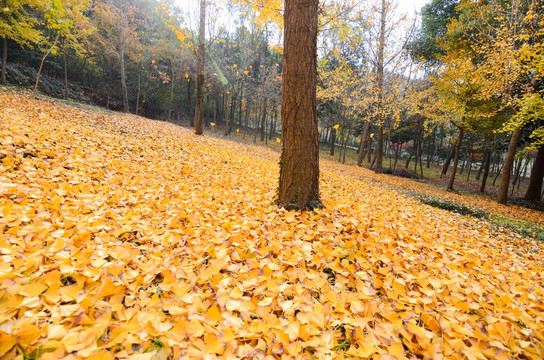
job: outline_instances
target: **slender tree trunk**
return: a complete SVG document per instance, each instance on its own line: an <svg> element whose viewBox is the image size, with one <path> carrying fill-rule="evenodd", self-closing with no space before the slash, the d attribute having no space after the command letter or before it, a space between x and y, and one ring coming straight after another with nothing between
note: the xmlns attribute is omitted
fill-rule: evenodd
<svg viewBox="0 0 544 360"><path fill-rule="evenodd" d="M63 39L63 56L64 76L64 99L67 100L68 98L68 74L67 65L66 43L65 45L66 41L67 40Z"/></svg>
<svg viewBox="0 0 544 360"><path fill-rule="evenodd" d="M197 81L197 100L194 123L196 135L203 135L203 128L202 123L204 99L205 67L205 31L206 9L206 0L200 0L200 11L199 34L199 39L197 59L197 70L198 74Z"/></svg>
<svg viewBox="0 0 544 360"><path fill-rule="evenodd" d="M460 126L462 127L459 127L459 134L457 143L455 149L455 155L452 172L450 176L449 182L447 188L449 190L453 190L454 183L457 170L461 145L464 132L464 127ZM463 121L464 123L464 118Z"/></svg>
<svg viewBox="0 0 544 360"><path fill-rule="evenodd" d="M470 179L470 177L472 169L472 161L473 155L472 151L469 155L468 164L467 179L467 183Z"/></svg>
<svg viewBox="0 0 544 360"><path fill-rule="evenodd" d="M242 114L243 110L243 91L242 82L240 82L240 99L238 111L239 115L239 123L240 127L242 126L243 122L243 118Z"/></svg>
<svg viewBox="0 0 544 360"><path fill-rule="evenodd" d="M190 76L187 81L188 81L187 86L187 99L189 106L189 115L190 127L194 127L195 126L193 113L192 96L192 80ZM227 113L226 106L224 102L223 105L223 110ZM226 114L225 113L225 117L228 117L228 114ZM226 97L227 96L223 96L224 101Z"/></svg>
<svg viewBox="0 0 544 360"><path fill-rule="evenodd" d="M362 136L360 149L357 162L357 166L362 166L364 155L365 148L369 134L370 130L370 121L367 121Z"/></svg>
<svg viewBox="0 0 544 360"><path fill-rule="evenodd" d="M215 124L217 124L217 118L219 111L219 102L217 96L214 98L215 104L215 109L214 113L213 122Z"/></svg>
<svg viewBox="0 0 544 360"><path fill-rule="evenodd" d="M433 131L433 139L431 139L431 136L429 136L427 146L428 146L427 157L426 166L428 170L430 167L432 157L433 149L432 144L434 144L436 135L434 129Z"/></svg>
<svg viewBox="0 0 544 360"><path fill-rule="evenodd" d="M330 156L334 156L335 151L335 147L336 137L337 130L333 127L331 131L330 149Z"/></svg>
<svg viewBox="0 0 544 360"><path fill-rule="evenodd" d="M41 60L40 66L38 71L36 80L35 85L33 90L33 94L35 94L38 88L40 78L43 67L45 60L47 57L51 52L56 45L57 42L59 38L59 36L57 35L53 44L49 49L43 56Z"/></svg>
<svg viewBox="0 0 544 360"><path fill-rule="evenodd" d="M485 163L483 167L483 174L479 192L484 193L487 182L488 177L490 172L491 158L492 153L491 149L486 150Z"/></svg>
<svg viewBox="0 0 544 360"><path fill-rule="evenodd" d="M367 162L370 164L372 160L372 146L373 138L369 136L368 146L367 153ZM374 163L372 162L371 168L372 168Z"/></svg>
<svg viewBox="0 0 544 360"><path fill-rule="evenodd" d="M477 173L475 180L478 181L480 180L482 173L483 170L485 165L484 165L487 160L488 153L487 149L485 153L484 152L484 157Z"/></svg>
<svg viewBox="0 0 544 360"><path fill-rule="evenodd" d="M386 0L381 0L380 24L380 28L378 44L377 74L378 100L378 127L376 157L376 173L383 173L383 134L385 118L384 117L384 58L386 23Z"/></svg>
<svg viewBox="0 0 544 360"><path fill-rule="evenodd" d="M271 117L271 124L269 133L268 137L270 141L271 139L272 141L273 135L275 132L276 123L277 119L277 108L274 108L274 115L272 119Z"/></svg>
<svg viewBox="0 0 544 360"><path fill-rule="evenodd" d="M504 163L501 164L496 166L495 172L495 176L493 182L493 186L495 186L498 178L501 174L504 164ZM498 160L500 161L500 157Z"/></svg>
<svg viewBox="0 0 544 360"><path fill-rule="evenodd" d="M517 189L518 191L522 182L522 180L526 178L527 168L528 170L529 161L527 158L526 160L523 167L522 174L517 184Z"/></svg>
<svg viewBox="0 0 544 360"><path fill-rule="evenodd" d="M135 108L135 114L138 115L140 110L140 106L141 86L141 64L138 64L137 86L137 94Z"/></svg>
<svg viewBox="0 0 544 360"><path fill-rule="evenodd" d="M8 43L8 41L7 37L3 37L3 46L2 65L2 71L1 69L2 75L2 84L5 85L7 84L6 72L7 64Z"/></svg>
<svg viewBox="0 0 544 360"><path fill-rule="evenodd" d="M267 105L266 98L263 103L263 110L261 119L260 134L260 141L263 142L265 141L266 129L266 125L267 109Z"/></svg>
<svg viewBox="0 0 544 360"><path fill-rule="evenodd" d="M503 204L507 203L508 190L510 183L510 179L514 160L517 147L522 131L522 127L516 127L512 135L504 163L503 170L501 178L501 183L499 191L498 199L498 203Z"/></svg>
<svg viewBox="0 0 544 360"><path fill-rule="evenodd" d="M278 204L288 209L299 209L321 207L319 196L319 153L316 93L316 80L317 68L316 63L318 19L318 0L286 0L284 15L285 30L284 35L284 58L282 100L282 131L283 141L280 165L279 192Z"/></svg>
<svg viewBox="0 0 544 360"><path fill-rule="evenodd" d="M540 200L542 191L544 174L544 144L539 149L532 169L529 184L529 186L525 195L525 199L529 200L536 201Z"/></svg>
<svg viewBox="0 0 544 360"><path fill-rule="evenodd" d="M415 145L414 143L414 148L410 154L408 159L407 160L405 165L405 169L408 169L410 163L412 158L414 155L416 150L415 149Z"/></svg>
<svg viewBox="0 0 544 360"><path fill-rule="evenodd" d="M393 173L396 169L396 168L400 153L401 145L399 142L396 147L395 154L395 158L393 168Z"/></svg>
<svg viewBox="0 0 544 360"><path fill-rule="evenodd" d="M441 178L447 174L450 164L455 154L456 148L455 146L450 152L443 166L441 174Z"/></svg>
<svg viewBox="0 0 544 360"><path fill-rule="evenodd" d="M421 125L420 132L421 132L419 146L419 158L420 170L421 178L424 178L423 167L423 162L422 158L423 154L423 140L424 142L423 135L423 124L421 121Z"/></svg>
<svg viewBox="0 0 544 360"><path fill-rule="evenodd" d="M230 134L231 122L231 121L229 118L229 114L228 105L229 107L228 97L226 97L225 107L224 111L226 127L224 135L226 135L226 136ZM232 99L231 100L232 102Z"/></svg>
<svg viewBox="0 0 544 360"><path fill-rule="evenodd" d="M376 158L376 168L375 172L378 173L382 173L383 171L383 129L384 129L383 125L379 125L378 128L378 137L377 141Z"/></svg>
<svg viewBox="0 0 544 360"><path fill-rule="evenodd" d="M168 113L168 121L171 121L174 108L175 98L175 74L174 63L175 62L171 61L171 80L170 97L170 101Z"/></svg>
<svg viewBox="0 0 544 360"><path fill-rule="evenodd" d="M125 44L126 40L125 36L125 32L127 29L128 25L127 23L128 21L124 6L121 10L121 21L119 50L120 66L121 80L122 90L123 104L124 112L127 113L129 112L128 96L128 92L126 83L125 62Z"/></svg>

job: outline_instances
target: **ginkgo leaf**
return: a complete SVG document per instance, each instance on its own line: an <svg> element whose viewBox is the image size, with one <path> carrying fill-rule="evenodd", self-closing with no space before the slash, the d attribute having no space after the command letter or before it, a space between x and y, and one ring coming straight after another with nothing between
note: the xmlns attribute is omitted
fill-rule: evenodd
<svg viewBox="0 0 544 360"><path fill-rule="evenodd" d="M221 312L219 310L216 306L211 306L206 313L206 319L209 323L214 324L215 324L222 320Z"/></svg>
<svg viewBox="0 0 544 360"><path fill-rule="evenodd" d="M387 176L364 168L339 164L322 159L320 189L325 208L307 212L286 211L274 205L280 154L265 148L214 137L192 137L190 130L173 124L51 100L42 100L15 92L0 94L0 208L0 257L0 357L13 358L25 354L51 359L70 356L99 359L126 358L264 358L268 356L300 358L456 357L479 358L537 358L544 350L538 331L544 327L542 303L543 244L495 228L486 220L463 216L425 205L409 194L416 192L485 209L488 213L543 224L543 212L513 206L497 206L488 198L462 193L452 193L411 179Z"/></svg>

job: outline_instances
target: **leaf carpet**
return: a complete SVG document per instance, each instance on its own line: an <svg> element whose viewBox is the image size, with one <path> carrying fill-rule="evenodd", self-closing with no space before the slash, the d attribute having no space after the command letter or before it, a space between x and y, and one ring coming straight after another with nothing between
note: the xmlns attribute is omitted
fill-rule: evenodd
<svg viewBox="0 0 544 360"><path fill-rule="evenodd" d="M540 358L544 357L543 249L540 244L519 238L498 237L483 223L426 206L403 195L340 173L324 163L321 186L324 209L313 212L288 212L273 205L278 178L277 154L264 149L196 135L178 126L128 115L108 114L92 108L73 108L55 101L35 100L20 94L0 94L0 358L40 359L340 359L344 358L403 359L477 359Z"/></svg>

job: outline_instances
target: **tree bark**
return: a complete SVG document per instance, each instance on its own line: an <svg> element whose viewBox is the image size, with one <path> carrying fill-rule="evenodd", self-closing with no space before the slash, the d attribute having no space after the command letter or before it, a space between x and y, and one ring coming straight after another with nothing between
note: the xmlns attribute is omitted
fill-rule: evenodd
<svg viewBox="0 0 544 360"><path fill-rule="evenodd" d="M66 49L66 44L65 46L66 41L67 40L63 39L63 56L64 76L64 83L65 87L64 99L67 100L68 98L68 72L67 68Z"/></svg>
<svg viewBox="0 0 544 360"><path fill-rule="evenodd" d="M485 162L483 166L483 174L481 183L479 191L484 194L486 185L490 170L491 161L491 157L492 153L491 149L487 149L485 157Z"/></svg>
<svg viewBox="0 0 544 360"><path fill-rule="evenodd" d="M376 154L376 168L375 172L378 173L382 173L383 171L383 125L380 124L378 127L378 134Z"/></svg>
<svg viewBox="0 0 544 360"><path fill-rule="evenodd" d="M57 41L58 43L59 36L57 35L52 45L49 49L43 56L41 60L40 66L38 71L36 80L35 85L33 90L33 94L35 94L38 89L39 82L41 74L45 60L47 57L49 55L56 45Z"/></svg>
<svg viewBox="0 0 544 360"><path fill-rule="evenodd" d="M318 18L318 0L286 0L284 16L285 29L284 44L284 61L282 89L282 129L283 141L280 168L278 205L290 209L316 208L321 206L319 195L319 158L318 127L316 105L316 65Z"/></svg>
<svg viewBox="0 0 544 360"><path fill-rule="evenodd" d="M125 43L126 41L125 32L127 29L128 25L127 23L128 21L126 13L126 9L124 7L125 3L123 1L123 5L121 10L120 31L119 55L120 59L120 63L121 83L122 87L123 107L125 113L129 112L128 96L128 92L126 83L125 62Z"/></svg>
<svg viewBox="0 0 544 360"><path fill-rule="evenodd" d="M267 106L267 103L266 98L263 102L263 110L260 125L260 141L263 142L265 141L266 129Z"/></svg>
<svg viewBox="0 0 544 360"><path fill-rule="evenodd" d="M365 125L365 126L362 137L361 142L359 153L358 157L357 166L362 166L363 161L364 157L364 152L366 144L370 129L370 121L367 121Z"/></svg>
<svg viewBox="0 0 544 360"><path fill-rule="evenodd" d="M378 127L376 157L376 173L382 173L383 169L383 132L385 119L384 118L384 60L385 38L386 8L386 0L381 0L380 23L380 30L378 44L377 74L378 100Z"/></svg>
<svg viewBox="0 0 544 360"><path fill-rule="evenodd" d="M140 106L141 86L141 64L139 64L138 67L137 89L137 94L135 108L135 114L137 115L139 114Z"/></svg>
<svg viewBox="0 0 544 360"><path fill-rule="evenodd" d="M194 127L194 120L192 108L192 81L190 76L187 80L188 81L187 86L187 99L189 107L188 106L189 111L190 127ZM225 113L225 116L228 117L228 112L226 108L225 102L223 104L223 109ZM225 96L223 96L223 100L225 101Z"/></svg>
<svg viewBox="0 0 544 360"><path fill-rule="evenodd" d="M455 155L452 172L450 176L449 182L448 185L447 190L453 190L454 183L457 169L458 165L459 157L461 146L463 136L464 132L464 127L460 126L462 127L459 127L459 132L458 141L455 148Z"/></svg>
<svg viewBox="0 0 544 360"><path fill-rule="evenodd" d="M175 94L175 76L174 61L172 60L170 66L171 64L171 82L170 97L170 101L168 113L168 121L171 121L172 117L173 112L174 114Z"/></svg>
<svg viewBox="0 0 544 360"><path fill-rule="evenodd" d="M335 151L335 147L336 137L337 130L333 127L331 131L330 149L330 156L334 156Z"/></svg>
<svg viewBox="0 0 544 360"><path fill-rule="evenodd" d="M206 5L206 0L200 0L200 11L199 34L199 40L197 60L197 100L194 123L195 131L194 131L196 135L202 135L203 133L202 121L204 100L205 64L205 27Z"/></svg>
<svg viewBox="0 0 544 360"><path fill-rule="evenodd" d="M512 169L513 164L518 143L522 132L522 127L516 127L512 135L511 139L505 159L504 164L502 171L501 182L498 198L498 203L503 204L507 204L508 191Z"/></svg>
<svg viewBox="0 0 544 360"><path fill-rule="evenodd" d="M447 174L450 164L455 154L455 148L453 148L449 154L443 166L441 174L441 178Z"/></svg>
<svg viewBox="0 0 544 360"><path fill-rule="evenodd" d="M7 37L4 37L3 40L3 47L2 64L2 68L1 73L2 71L2 84L5 85L7 84L6 72L7 62L8 45L8 41Z"/></svg>
<svg viewBox="0 0 544 360"><path fill-rule="evenodd" d="M530 179L529 186L525 195L525 199L530 200L537 201L541 199L542 189L543 185L544 171L544 144L539 149L532 169Z"/></svg>

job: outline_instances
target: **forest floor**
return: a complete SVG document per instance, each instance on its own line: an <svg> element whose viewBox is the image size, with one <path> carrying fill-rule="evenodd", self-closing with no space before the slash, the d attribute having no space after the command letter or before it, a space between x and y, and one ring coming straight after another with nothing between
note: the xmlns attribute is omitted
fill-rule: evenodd
<svg viewBox="0 0 544 360"><path fill-rule="evenodd" d="M441 176L441 167L433 164L428 168L424 166L424 177L419 176L419 166L417 175L412 169L408 170L404 168L405 159L399 159L395 174L387 173L392 167L389 162L393 160L386 157L384 161L384 174L379 175L367 167L357 167L357 154L355 150L348 149L344 164L340 160L340 147L337 146L335 155L329 155L330 146L321 144L320 157L322 166L332 166L338 171L347 173L363 180L376 182L378 186L386 187L412 197L428 205L473 217L487 219L497 228L501 228L544 241L544 202L528 202L522 198L528 183L527 178L521 181L521 186L516 186L509 199L510 203L517 206L503 206L497 204L496 199L500 184L494 184L494 176L489 177L486 188L486 193L479 193L480 181L475 179L477 171L471 171L471 176L467 178L467 174L460 173L455 181L454 191L445 190L450 176ZM280 135L275 134L261 142L259 132L253 129L235 125L230 135L226 136L226 126L222 124L207 128L205 132L209 136L253 146L261 146L279 153L281 149ZM188 125L189 120L177 124L192 130Z"/></svg>
<svg viewBox="0 0 544 360"><path fill-rule="evenodd" d="M544 357L544 244L491 221L494 217L540 226L544 223L544 213L514 206L500 206L488 199L449 192L447 199L424 184L324 160L321 164L321 196L325 208L311 212L286 211L274 205L278 174L277 151L207 136L197 137L189 130L173 124L116 113L89 106L73 106L48 98L36 99L19 92L3 92L0 101L0 358L42 359L73 358L110 359L223 358L227 359L458 358L477 359L540 358ZM468 216L442 209L448 201L484 211L486 216Z"/></svg>

